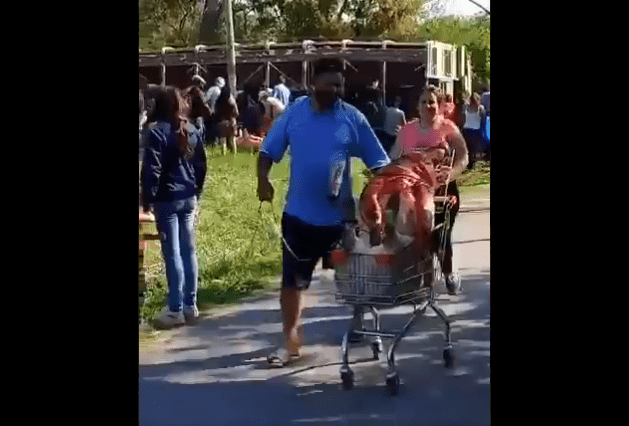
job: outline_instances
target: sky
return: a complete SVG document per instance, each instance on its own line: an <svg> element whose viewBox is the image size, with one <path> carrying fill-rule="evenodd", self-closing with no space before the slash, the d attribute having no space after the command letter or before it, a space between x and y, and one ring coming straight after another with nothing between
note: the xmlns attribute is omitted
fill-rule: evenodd
<svg viewBox="0 0 629 426"><path fill-rule="evenodd" d="M445 13L447 15L455 14L456 15L473 15L479 12L485 12L480 8L468 0L446 0ZM488 10L491 11L490 0L473 0L477 3L481 5Z"/></svg>

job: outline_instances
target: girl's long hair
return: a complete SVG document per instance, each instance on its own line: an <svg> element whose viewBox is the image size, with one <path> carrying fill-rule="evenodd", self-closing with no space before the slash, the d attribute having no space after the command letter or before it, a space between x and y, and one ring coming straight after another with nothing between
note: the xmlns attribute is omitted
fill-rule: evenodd
<svg viewBox="0 0 629 426"><path fill-rule="evenodd" d="M480 104L480 95L477 93L475 92L470 96L469 101L470 106L474 107L478 107Z"/></svg>
<svg viewBox="0 0 629 426"><path fill-rule="evenodd" d="M190 105L176 87L169 86L158 89L155 98L155 111L153 115L154 120L166 121L171 124L173 131L177 131L179 152L184 159L189 160L192 156L193 150L189 140L189 135L186 128L190 111Z"/></svg>
<svg viewBox="0 0 629 426"><path fill-rule="evenodd" d="M220 94L217 99L215 105L215 113L221 118L228 118L223 116L226 114L229 103L230 95L231 97L231 92L230 87L226 85L221 89Z"/></svg>

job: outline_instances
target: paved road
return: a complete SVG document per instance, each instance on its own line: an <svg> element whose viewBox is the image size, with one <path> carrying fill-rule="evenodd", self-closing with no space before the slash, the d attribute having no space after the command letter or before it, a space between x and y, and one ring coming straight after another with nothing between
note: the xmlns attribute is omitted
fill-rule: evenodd
<svg viewBox="0 0 629 426"><path fill-rule="evenodd" d="M306 359L294 367L283 369L267 369L264 359L281 340L281 326L276 293L243 303L238 311L203 319L200 324L167 333L168 338L155 349L140 351L139 386L139 425L163 426L211 425L239 426L256 425L431 425L481 426L490 424L490 335L489 274L490 216L488 195L481 193L465 200L454 230L455 265L462 277L464 292L457 296L439 295L440 304L454 321L452 335L457 358L457 367L449 371L442 366L443 326L430 309L396 349L396 359L401 380L400 394L394 397L387 395L384 385L386 360L372 361L369 346L358 346L349 352L356 380L354 389L344 392L339 385L340 340L350 321L350 308L334 303L333 271L318 271L308 293L305 315ZM409 317L409 307L398 307L383 314L383 327L398 329Z"/></svg>

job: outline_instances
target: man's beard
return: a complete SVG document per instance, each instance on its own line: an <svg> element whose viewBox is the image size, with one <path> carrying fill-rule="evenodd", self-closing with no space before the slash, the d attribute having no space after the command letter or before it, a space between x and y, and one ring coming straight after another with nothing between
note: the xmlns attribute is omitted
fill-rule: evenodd
<svg viewBox="0 0 629 426"><path fill-rule="evenodd" d="M339 97L337 93L333 91L320 91L314 90L314 97L320 109L327 109L331 108Z"/></svg>

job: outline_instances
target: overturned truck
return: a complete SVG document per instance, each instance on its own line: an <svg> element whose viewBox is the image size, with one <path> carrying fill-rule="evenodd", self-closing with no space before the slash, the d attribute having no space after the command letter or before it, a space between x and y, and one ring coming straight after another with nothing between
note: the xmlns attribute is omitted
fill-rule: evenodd
<svg viewBox="0 0 629 426"><path fill-rule="evenodd" d="M336 57L343 60L346 80L346 94L360 101L374 91L368 89L376 85L378 95L389 105L397 95L402 98L402 107L409 116L414 115L416 102L422 87L427 83L438 85L446 92L455 95L462 91L471 91L471 70L469 56L464 48L433 41L410 43L387 41L377 42L344 40L340 41L319 41L305 40L300 43L271 43L252 45L236 45L236 71L237 87L241 90L248 84L272 86L278 83L280 75L285 75L288 87L295 93L302 93L310 86L310 64L320 57ZM149 84L175 86L181 88L191 85L193 76L198 74L210 85L218 76L227 77L227 54L225 46L206 46L200 45L192 49L177 49L164 48L160 53L145 53L139 55L139 67L140 79Z"/></svg>

